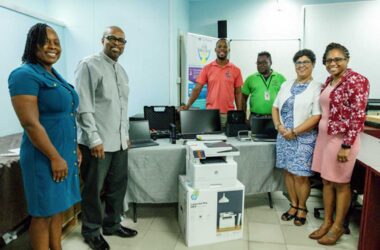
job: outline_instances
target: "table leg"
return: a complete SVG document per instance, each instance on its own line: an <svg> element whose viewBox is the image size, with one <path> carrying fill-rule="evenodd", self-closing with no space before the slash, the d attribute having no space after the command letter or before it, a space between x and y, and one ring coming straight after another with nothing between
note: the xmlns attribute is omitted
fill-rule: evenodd
<svg viewBox="0 0 380 250"><path fill-rule="evenodd" d="M135 202L132 203L133 209L133 222L136 223L137 221L137 203Z"/></svg>
<svg viewBox="0 0 380 250"><path fill-rule="evenodd" d="M267 193L268 197L269 205L272 210L273 208L273 203L272 199L271 194L270 192Z"/></svg>

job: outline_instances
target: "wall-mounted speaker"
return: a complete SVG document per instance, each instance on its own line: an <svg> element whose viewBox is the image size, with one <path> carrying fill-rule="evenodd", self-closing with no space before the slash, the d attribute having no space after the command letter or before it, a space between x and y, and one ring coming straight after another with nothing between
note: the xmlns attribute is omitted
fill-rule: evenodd
<svg viewBox="0 0 380 250"><path fill-rule="evenodd" d="M218 20L218 38L227 38L227 20Z"/></svg>

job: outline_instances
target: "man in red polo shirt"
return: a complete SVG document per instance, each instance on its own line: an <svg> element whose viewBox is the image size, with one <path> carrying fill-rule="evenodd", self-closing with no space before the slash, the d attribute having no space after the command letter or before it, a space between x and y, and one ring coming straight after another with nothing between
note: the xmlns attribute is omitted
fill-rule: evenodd
<svg viewBox="0 0 380 250"><path fill-rule="evenodd" d="M222 128L225 124L227 119L227 111L235 109L235 104L237 110L242 110L242 101L241 86L243 85L243 81L240 69L229 61L228 54L230 50L228 42L226 39L222 38L217 41L215 50L217 58L216 60L206 65L200 73L196 81L196 85L192 92L187 104L181 107L181 110L186 110L190 108L193 103L198 97L204 85L208 83L208 90L206 100L206 109L220 109Z"/></svg>

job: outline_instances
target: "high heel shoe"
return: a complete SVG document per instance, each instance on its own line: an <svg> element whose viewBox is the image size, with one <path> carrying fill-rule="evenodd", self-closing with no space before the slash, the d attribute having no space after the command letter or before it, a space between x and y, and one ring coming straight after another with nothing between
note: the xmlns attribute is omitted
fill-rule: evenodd
<svg viewBox="0 0 380 250"><path fill-rule="evenodd" d="M326 234L321 238L318 241L319 244L326 245L335 245L336 243L339 239L344 233L344 228L332 227L331 227L327 234Z"/></svg>
<svg viewBox="0 0 380 250"><path fill-rule="evenodd" d="M286 212L282 214L281 219L284 221L289 221L293 219L294 218L295 218L297 211L298 208L294 206L291 204L289 204L291 208L296 209L296 212L294 214L290 214L289 211L290 209Z"/></svg>
<svg viewBox="0 0 380 250"><path fill-rule="evenodd" d="M324 226L324 225L323 223L320 227L309 235L309 238L316 240L320 239L321 238L326 234L327 234L332 225L333 224L327 225L329 226Z"/></svg>
<svg viewBox="0 0 380 250"><path fill-rule="evenodd" d="M301 226L305 224L306 222L306 216L308 212L307 208L302 208L298 207L298 210L296 214L295 215L294 220L294 224L297 226ZM305 212L305 217L299 217L298 214L299 211L301 211Z"/></svg>

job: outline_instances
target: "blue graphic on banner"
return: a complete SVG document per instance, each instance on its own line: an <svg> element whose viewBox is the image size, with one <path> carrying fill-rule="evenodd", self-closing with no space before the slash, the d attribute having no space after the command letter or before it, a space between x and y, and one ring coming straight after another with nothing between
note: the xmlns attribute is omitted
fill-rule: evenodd
<svg viewBox="0 0 380 250"><path fill-rule="evenodd" d="M197 77L198 77L203 67L216 59L216 55L217 54L213 53L218 38L211 37L189 33L188 32L185 44L186 52L186 72L184 72L186 75L186 79L184 91L184 103L186 103L191 95L192 91L195 86ZM204 85L200 94L196 101L191 106L202 109L206 109L207 84Z"/></svg>
<svg viewBox="0 0 380 250"><path fill-rule="evenodd" d="M189 67L189 74L188 78L191 82L195 83L197 78L200 73L202 69L202 67Z"/></svg>
<svg viewBox="0 0 380 250"><path fill-rule="evenodd" d="M192 107L196 107L201 109L205 109L206 107L207 88L207 85L204 85L198 97L194 103L193 103ZM188 84L188 94L190 98L192 92L196 85L196 83L190 82Z"/></svg>

